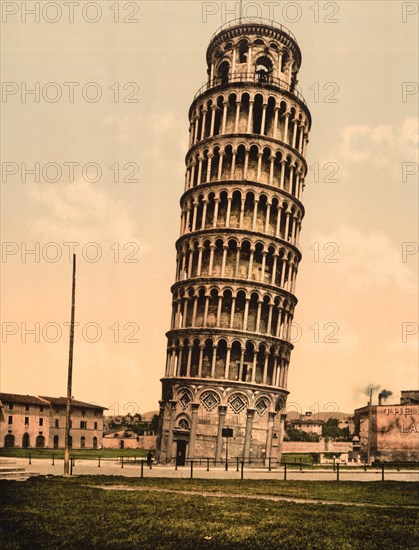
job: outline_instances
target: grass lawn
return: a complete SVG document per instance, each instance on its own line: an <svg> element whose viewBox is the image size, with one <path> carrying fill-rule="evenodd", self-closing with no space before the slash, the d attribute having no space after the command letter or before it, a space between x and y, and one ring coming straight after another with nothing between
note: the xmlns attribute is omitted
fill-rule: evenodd
<svg viewBox="0 0 419 550"><path fill-rule="evenodd" d="M104 458L135 457L146 457L148 451L143 449L100 449L95 450L77 449L70 449L70 455L80 459L96 459L99 457ZM32 458L38 458L51 459L53 455L55 458L59 459L64 457L64 450L60 449L31 449L13 448L9 449L3 448L0 451L0 457L9 457Z"/></svg>
<svg viewBox="0 0 419 550"><path fill-rule="evenodd" d="M363 549L412 549L416 547L415 521L417 517L417 510L405 506L414 504L417 499L418 484L398 482L285 482L248 481L133 479L110 476L81 476L68 479L53 477L36 477L24 482L0 481L1 520L0 544L3 549L61 548L66 549L102 548L129 549L214 549L230 548L239 550L300 549ZM389 506L384 508L345 506L338 504L318 504L268 501L240 498L204 497L198 494L176 494L152 491L156 487L183 490L252 494L271 494L309 498L322 498L346 502L350 501L383 503ZM147 487L148 491L104 491L97 487L105 484Z"/></svg>

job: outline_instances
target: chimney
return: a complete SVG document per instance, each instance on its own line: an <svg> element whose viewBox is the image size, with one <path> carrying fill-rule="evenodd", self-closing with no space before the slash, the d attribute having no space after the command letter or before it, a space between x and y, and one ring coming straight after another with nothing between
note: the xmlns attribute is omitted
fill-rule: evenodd
<svg viewBox="0 0 419 550"><path fill-rule="evenodd" d="M381 406L382 406L382 401L383 397L382 393L379 393L378 398L378 405Z"/></svg>

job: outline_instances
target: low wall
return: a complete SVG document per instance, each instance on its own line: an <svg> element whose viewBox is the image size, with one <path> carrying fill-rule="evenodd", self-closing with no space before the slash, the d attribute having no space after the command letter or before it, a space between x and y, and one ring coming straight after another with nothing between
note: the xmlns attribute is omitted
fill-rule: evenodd
<svg viewBox="0 0 419 550"><path fill-rule="evenodd" d="M328 452L345 453L352 451L353 447L352 442L337 442L329 440L327 441L323 439L318 442L305 442L283 441L282 453L326 453Z"/></svg>
<svg viewBox="0 0 419 550"><path fill-rule="evenodd" d="M156 446L157 436L147 435L143 436L139 436L138 439L134 437L130 438L110 437L103 437L103 448L116 449L122 448L127 449L136 449L155 450ZM123 443L123 446L120 444Z"/></svg>

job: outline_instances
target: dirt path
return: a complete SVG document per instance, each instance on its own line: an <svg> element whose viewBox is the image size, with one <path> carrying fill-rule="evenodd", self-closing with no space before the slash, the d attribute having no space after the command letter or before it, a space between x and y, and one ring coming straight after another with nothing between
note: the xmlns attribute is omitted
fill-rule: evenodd
<svg viewBox="0 0 419 550"><path fill-rule="evenodd" d="M219 492L191 491L142 486L135 487L126 485L113 485L109 486L91 485L87 485L88 487L103 490L155 492L178 494L190 496L198 496L220 498L234 498L280 502L280 501L307 504L337 505L361 507L386 508L394 508L394 507L406 509L419 509L419 506L409 505L376 504L372 503L349 502L306 498L301 498L273 495L260 495L254 494L252 495L240 493L236 494Z"/></svg>

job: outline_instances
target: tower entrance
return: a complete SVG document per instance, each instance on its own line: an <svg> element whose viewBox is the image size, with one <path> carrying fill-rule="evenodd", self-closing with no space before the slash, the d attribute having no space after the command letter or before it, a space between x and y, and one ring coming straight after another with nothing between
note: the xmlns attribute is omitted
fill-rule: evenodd
<svg viewBox="0 0 419 550"><path fill-rule="evenodd" d="M176 442L176 465L179 466L184 466L186 461L186 452L187 442L184 440L179 440L177 441Z"/></svg>

